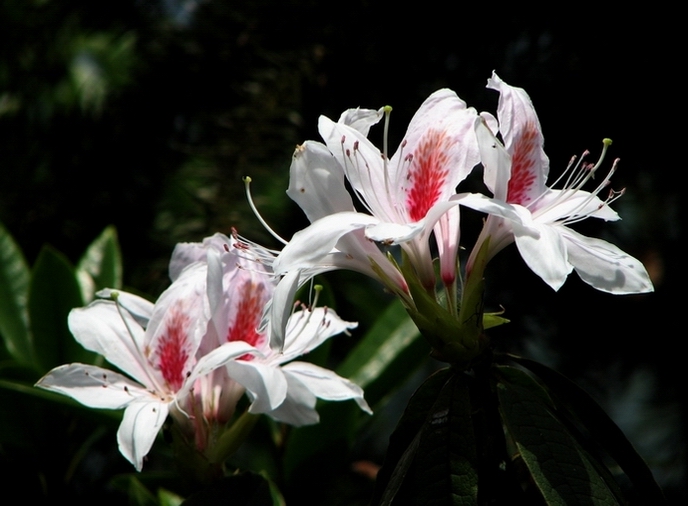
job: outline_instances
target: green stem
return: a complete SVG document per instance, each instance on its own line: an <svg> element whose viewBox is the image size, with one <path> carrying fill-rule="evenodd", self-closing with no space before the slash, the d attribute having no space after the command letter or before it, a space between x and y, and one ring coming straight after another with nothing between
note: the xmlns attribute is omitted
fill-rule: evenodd
<svg viewBox="0 0 688 506"><path fill-rule="evenodd" d="M223 433L215 446L209 453L208 457L211 462L222 462L236 451L248 436L259 418L259 415L252 414L247 411L242 414L232 425L232 426Z"/></svg>

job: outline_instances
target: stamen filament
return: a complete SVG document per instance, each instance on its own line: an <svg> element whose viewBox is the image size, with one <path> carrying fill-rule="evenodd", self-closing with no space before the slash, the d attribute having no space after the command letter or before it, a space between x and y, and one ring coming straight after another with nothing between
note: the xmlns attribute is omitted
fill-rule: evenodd
<svg viewBox="0 0 688 506"><path fill-rule="evenodd" d="M288 242L276 233L267 223L262 217L259 212L253 201L250 190L250 184L252 180L249 176L245 176L243 179L245 186L246 194L249 205L254 214L264 228L277 240L287 246Z"/></svg>
<svg viewBox="0 0 688 506"><path fill-rule="evenodd" d="M118 300L119 296L119 291L113 290L110 294L111 299L113 300L120 316L135 348L142 360L145 360L146 355L142 352L126 319L122 311L122 308ZM151 385L155 385L156 392L162 392L164 391L159 385L155 378L150 375L147 367L142 367Z"/></svg>

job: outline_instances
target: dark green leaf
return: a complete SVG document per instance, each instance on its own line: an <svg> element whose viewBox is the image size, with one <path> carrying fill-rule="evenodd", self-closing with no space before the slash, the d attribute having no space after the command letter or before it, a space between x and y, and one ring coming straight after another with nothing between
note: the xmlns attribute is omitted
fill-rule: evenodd
<svg viewBox="0 0 688 506"><path fill-rule="evenodd" d="M73 268L63 255L47 245L41 251L33 268L29 294L29 311L36 355L40 367L44 371L65 363L76 362L89 362L93 360L93 354L85 350L75 341L68 328L67 317L71 309L83 305L80 289L75 277Z"/></svg>
<svg viewBox="0 0 688 506"><path fill-rule="evenodd" d="M633 484L641 504L663 504L665 500L661 489L656 482L651 471L621 430L596 402L583 390L574 383L556 371L530 359L509 355L511 359L530 370L539 377L550 391L556 395L556 399L578 418L588 431L593 439L604 448L626 474Z"/></svg>
<svg viewBox="0 0 688 506"><path fill-rule="evenodd" d="M419 435L428 413L437 399L439 394L451 375L451 371L447 368L436 372L427 379L416 391L411 398L396 428L390 437L390 441L384 463L378 474L373 504L384 504L383 500L388 502L392 500L398 491L415 457L419 442Z"/></svg>
<svg viewBox="0 0 688 506"><path fill-rule="evenodd" d="M512 439L535 484L548 504L572 505L577 504L612 505L619 504L615 496L589 459L586 453L551 411L541 387L534 382L523 381L513 382L502 379L498 382L497 387L500 404L500 409L508 436Z"/></svg>
<svg viewBox="0 0 688 506"><path fill-rule="evenodd" d="M390 441L390 445L383 469L380 473L374 502L379 504L470 505L477 503L478 484L476 445L473 428L469 390L469 378L464 374L444 370L430 377L414 395Z"/></svg>
<svg viewBox="0 0 688 506"><path fill-rule="evenodd" d="M349 379L364 389L367 402L373 407L400 385L411 375L429 354L429 347L399 301L395 299L376 321L375 325L369 330L336 371L340 375Z"/></svg>
<svg viewBox="0 0 688 506"><path fill-rule="evenodd" d="M81 290L83 300L87 302L93 300L95 292L104 288L121 288L122 280L122 260L115 226L108 226L88 247L77 265L76 274Z"/></svg>
<svg viewBox="0 0 688 506"><path fill-rule="evenodd" d="M28 296L30 273L28 266L21 251L8 231L0 223L0 332L7 350L11 357L23 365L31 366L34 362L28 319Z"/></svg>

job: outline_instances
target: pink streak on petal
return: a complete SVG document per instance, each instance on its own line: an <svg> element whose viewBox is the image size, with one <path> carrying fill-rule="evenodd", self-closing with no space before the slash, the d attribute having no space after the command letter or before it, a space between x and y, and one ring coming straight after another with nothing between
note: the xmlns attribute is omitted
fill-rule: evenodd
<svg viewBox="0 0 688 506"><path fill-rule="evenodd" d="M411 187L407 191L407 209L411 220L418 221L424 218L428 211L440 198L449 171L447 167L448 161L448 153L451 146L451 141L443 132L429 129L420 141L413 154L412 164L407 177L410 181Z"/></svg>
<svg viewBox="0 0 688 506"><path fill-rule="evenodd" d="M228 331L227 336L227 342L239 341L243 341L259 349L266 344L266 335L257 331L262 315L265 299L265 290L263 285L254 283L250 281L246 281L237 292L239 300L235 319ZM252 360L254 357L250 353L237 358L237 360Z"/></svg>
<svg viewBox="0 0 688 506"><path fill-rule="evenodd" d="M187 341L190 321L187 315L185 315L178 306L172 309L173 314L167 321L165 330L158 343L157 353L159 368L164 379L172 391L178 391L184 383L185 375L185 367L189 359L188 345Z"/></svg>
<svg viewBox="0 0 688 506"><path fill-rule="evenodd" d="M530 122L524 125L523 131L518 139L515 139L512 160L511 177L508 184L507 202L526 206L533 198L530 191L536 182L537 172L536 162L539 155L539 131L536 124Z"/></svg>

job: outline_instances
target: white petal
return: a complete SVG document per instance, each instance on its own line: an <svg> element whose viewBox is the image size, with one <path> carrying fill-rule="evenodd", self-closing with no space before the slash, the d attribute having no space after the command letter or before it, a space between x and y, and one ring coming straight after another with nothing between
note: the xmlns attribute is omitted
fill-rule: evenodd
<svg viewBox="0 0 688 506"><path fill-rule="evenodd" d="M169 409L169 403L161 400L157 401L148 399L134 402L129 405L124 412L124 416L118 431L117 436L120 452L135 466L138 471L142 470L143 459L149 452L159 431L166 419Z"/></svg>
<svg viewBox="0 0 688 506"><path fill-rule="evenodd" d="M559 230L564 227L556 227L548 225L534 224L539 230L540 236L536 238L525 230L517 223L513 223L516 244L522 257L528 266L549 285L556 291L562 286L572 269L572 265L567 260L567 249Z"/></svg>
<svg viewBox="0 0 688 506"><path fill-rule="evenodd" d="M549 190L536 202L534 213L535 219L544 223L551 223L572 216L586 216L600 218L606 221L615 221L620 219L619 215L610 207L597 197L588 192L580 190L573 192L570 190Z"/></svg>
<svg viewBox="0 0 688 506"><path fill-rule="evenodd" d="M464 180L479 162L479 152L474 130L474 122L477 115L475 109L466 107L466 103L458 97L454 91L447 89L440 89L430 95L421 105L411 120L401 146L392 157L388 165L391 181L390 190L398 202L404 202L410 190L409 184L413 179L412 175L418 170L419 181L442 174L437 181L441 183L437 195L428 196L430 206L438 201L445 200L455 193L457 185ZM379 187L371 190L380 192ZM431 162L426 165L422 161Z"/></svg>
<svg viewBox="0 0 688 506"><path fill-rule="evenodd" d="M311 222L335 212L354 211L354 206L350 195L345 187L343 169L327 147L317 142L307 141L295 150L290 170L290 177L287 195L299 205Z"/></svg>
<svg viewBox="0 0 688 506"><path fill-rule="evenodd" d="M365 228L365 236L370 239L387 245L394 244L400 244L408 241L418 236L425 228L425 221L407 224L391 223L387 222L370 225Z"/></svg>
<svg viewBox="0 0 688 506"><path fill-rule="evenodd" d="M294 297L299 287L299 283L301 272L299 269L294 269L286 274L280 281L274 291L272 300L268 304L269 313L267 314L270 336L269 340L271 348L279 352L283 351L285 340L285 332L288 321L293 309Z"/></svg>
<svg viewBox="0 0 688 506"><path fill-rule="evenodd" d="M196 352L206 331L210 317L210 309L207 294L207 263L194 263L184 269L178 278L164 291L156 302L153 314L146 332L146 349L151 351L148 357L160 379L165 375L165 381L173 391L183 384L184 378L193 368ZM168 368L167 364L174 364Z"/></svg>
<svg viewBox="0 0 688 506"><path fill-rule="evenodd" d="M566 242L569 258L579 276L587 283L599 290L615 294L628 294L652 292L654 288L646 270L640 261L624 252L614 245L603 240L587 237L577 233L567 228L562 234Z"/></svg>
<svg viewBox="0 0 688 506"><path fill-rule="evenodd" d="M323 368L310 363L302 362L293 362L282 367L285 374L290 375L301 382L317 397L325 400L340 401L352 399L356 402L363 411L372 414L372 411L363 397L363 391L360 387L349 380L338 375L332 371Z"/></svg>
<svg viewBox="0 0 688 506"><path fill-rule="evenodd" d="M131 315L126 311L119 312L113 301L97 300L84 308L73 309L68 316L68 325L76 340L85 348L103 355L108 361L141 383L149 387L154 387L150 380L147 372L148 366L142 354L144 335L144 331Z"/></svg>
<svg viewBox="0 0 688 506"><path fill-rule="evenodd" d="M298 311L292 314L287 325L285 342L284 353L275 356L278 363L284 363L313 350L329 338L357 327L357 323L344 321L338 316L334 310L327 308L317 307L310 310Z"/></svg>
<svg viewBox="0 0 688 506"><path fill-rule="evenodd" d="M121 409L138 398L150 398L150 393L137 383L122 375L109 370L94 366L82 364L71 364L58 367L52 370L37 382L36 386L66 395L88 407L103 409Z"/></svg>
<svg viewBox="0 0 688 506"><path fill-rule="evenodd" d="M521 88L510 86L493 73L492 78L488 80L487 88L500 92L497 115L499 119L499 127L507 152L511 154L512 158L521 160L522 168L527 167L528 174L535 179L530 182L527 191L530 198L535 198L545 190L545 185L549 169L549 161L543 149L544 141L540 124L531 100L525 91Z"/></svg>
<svg viewBox="0 0 688 506"><path fill-rule="evenodd" d="M112 298L113 293L117 292L117 300L120 305L130 313L143 328L146 328L152 314L154 306L153 303L137 295L122 291L106 288L96 293L97 296L106 299Z"/></svg>
<svg viewBox="0 0 688 506"><path fill-rule="evenodd" d="M484 170L484 181L486 186L493 194L495 198L506 202L507 197L508 183L511 176L511 158L504 147L487 125L486 121L482 116L476 119L475 125L476 135L480 151L481 160Z"/></svg>
<svg viewBox="0 0 688 506"><path fill-rule="evenodd" d="M378 123L384 114L384 107L378 110L355 108L357 109L349 109L340 116L338 123L346 125L358 131L363 135L367 137L370 127Z"/></svg>
<svg viewBox="0 0 688 506"><path fill-rule="evenodd" d="M206 375L218 368L225 365L231 360L249 353L255 355L262 356L261 352L254 347L247 343L242 341L234 341L226 343L200 358L188 378L186 382L190 389L196 379Z"/></svg>
<svg viewBox="0 0 688 506"><path fill-rule="evenodd" d="M288 389L287 396L283 403L275 409L268 413L270 417L278 421L290 424L296 426L311 425L319 422L319 415L315 409L317 398L309 389L309 388L294 375L290 374L285 375L288 385Z"/></svg>
<svg viewBox="0 0 688 506"><path fill-rule="evenodd" d="M366 214L351 212L342 212L323 217L306 228L294 234L291 240L284 248L277 258L273 266L275 274L282 274L294 268L305 268L317 266L322 257L330 253L340 238L351 231L379 223L378 219Z"/></svg>
<svg viewBox="0 0 688 506"><path fill-rule="evenodd" d="M257 361L234 360L226 364L228 375L238 383L244 386L253 402L248 410L252 413L267 413L279 406L285 399L287 392L287 382L280 367L264 364Z"/></svg>

